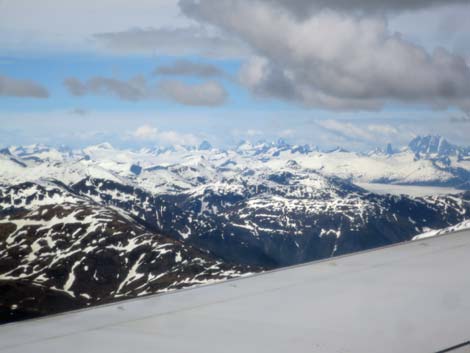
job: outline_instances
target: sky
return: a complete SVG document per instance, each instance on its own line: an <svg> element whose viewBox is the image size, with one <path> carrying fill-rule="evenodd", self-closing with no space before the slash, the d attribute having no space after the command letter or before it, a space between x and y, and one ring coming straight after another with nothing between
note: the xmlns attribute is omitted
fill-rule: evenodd
<svg viewBox="0 0 470 353"><path fill-rule="evenodd" d="M257 141L283 139L294 144L309 144L327 148L342 146L349 149L366 150L390 143L400 147L417 135L438 134L457 144L470 144L470 3L466 0L185 0L41 0L0 0L0 146L40 143L80 147L105 141L120 147L136 148L143 146L185 144L194 145L206 140L219 147L231 146L242 140Z"/></svg>

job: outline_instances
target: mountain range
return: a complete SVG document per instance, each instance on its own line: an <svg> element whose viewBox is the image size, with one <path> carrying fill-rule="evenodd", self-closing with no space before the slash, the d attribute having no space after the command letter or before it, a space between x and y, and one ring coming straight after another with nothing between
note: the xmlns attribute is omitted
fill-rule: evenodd
<svg viewBox="0 0 470 353"><path fill-rule="evenodd" d="M119 150L106 143L77 150L40 145L8 147L0 151L0 287L3 294L0 299L0 320L8 321L222 280L261 271L344 254L409 240L422 234L464 223L470 216L470 166L470 148L454 146L441 137L416 137L406 148L395 150L392 146L367 153L354 153L340 148L325 152L310 146L293 146L284 142L251 144L245 141L233 149L215 149L207 141L196 147L180 146L131 150ZM414 197L405 195L375 194L357 186L356 182L416 185L452 186L463 190L453 195Z"/></svg>

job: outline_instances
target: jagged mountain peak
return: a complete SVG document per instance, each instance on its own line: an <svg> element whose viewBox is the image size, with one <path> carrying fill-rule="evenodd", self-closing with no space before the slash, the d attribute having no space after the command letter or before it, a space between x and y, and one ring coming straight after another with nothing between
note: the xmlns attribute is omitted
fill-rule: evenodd
<svg viewBox="0 0 470 353"><path fill-rule="evenodd" d="M438 135L428 135L423 137L419 136L415 137L409 144L409 149L413 152L417 154L434 155L446 156L455 155L459 147L449 143L446 139Z"/></svg>
<svg viewBox="0 0 470 353"><path fill-rule="evenodd" d="M347 153L351 151L348 150L343 148L338 146L339 147L334 148L330 150L325 151L325 153Z"/></svg>
<svg viewBox="0 0 470 353"><path fill-rule="evenodd" d="M7 147L8 148L4 148L0 149L0 155L11 156L12 156L12 154L9 148Z"/></svg>
<svg viewBox="0 0 470 353"><path fill-rule="evenodd" d="M391 143L389 143L384 147L386 148L377 147L367 153L365 153L365 155L370 156L382 155L391 156L397 152L393 147Z"/></svg>
<svg viewBox="0 0 470 353"><path fill-rule="evenodd" d="M24 155L36 153L47 151L49 151L53 149L52 147L44 144L30 144L32 145L12 146L11 146L10 150L12 150L15 154L20 155Z"/></svg>
<svg viewBox="0 0 470 353"><path fill-rule="evenodd" d="M204 151L205 150L210 150L212 149L212 145L206 140L205 140L201 142L198 147L198 150Z"/></svg>

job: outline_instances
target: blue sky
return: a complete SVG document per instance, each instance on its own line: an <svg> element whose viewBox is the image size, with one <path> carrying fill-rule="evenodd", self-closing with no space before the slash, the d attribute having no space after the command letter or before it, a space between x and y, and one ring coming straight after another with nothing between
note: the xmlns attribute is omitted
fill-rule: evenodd
<svg viewBox="0 0 470 353"><path fill-rule="evenodd" d="M363 150L387 144L403 145L416 134L442 134L457 143L470 144L470 69L470 26L464 14L470 15L470 5L457 0L448 6L415 6L411 9L384 8L382 14L370 13L368 0L354 9L323 9L320 0L317 8L311 9L310 1L303 18L298 18L294 6L306 6L304 1L294 1L289 5L276 5L277 1L257 0L251 3L205 0L200 2L164 0L113 1L75 3L47 0L40 4L32 0L0 1L0 145L44 143L77 147L105 141L124 147L181 143L194 144L206 139L215 145L228 146L243 140L271 140L282 138L293 143L307 143L324 147L342 146ZM261 22L252 13L262 14L268 21L267 25ZM171 74L153 73L159 68L170 70ZM74 80L72 86L63 83L68 79Z"/></svg>

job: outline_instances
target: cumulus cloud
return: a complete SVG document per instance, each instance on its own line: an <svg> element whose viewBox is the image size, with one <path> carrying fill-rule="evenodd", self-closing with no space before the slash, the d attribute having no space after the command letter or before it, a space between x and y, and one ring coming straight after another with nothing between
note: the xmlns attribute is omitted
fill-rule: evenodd
<svg viewBox="0 0 470 353"><path fill-rule="evenodd" d="M105 95L114 96L122 100L133 101L169 99L181 104L195 106L214 106L221 105L226 101L228 94L222 85L217 82L213 81L191 84L175 80L165 80L153 85L148 83L144 76L136 76L128 80L122 80L113 78L101 77L93 77L85 81L80 80L72 77L65 79L64 83L70 94L77 96L92 95Z"/></svg>
<svg viewBox="0 0 470 353"><path fill-rule="evenodd" d="M35 82L30 80L26 80L18 79L6 76L0 75L0 96L16 97L27 98L48 98L49 94L48 90L43 86Z"/></svg>
<svg viewBox="0 0 470 353"><path fill-rule="evenodd" d="M193 62L188 60L181 59L176 61L170 65L157 67L154 71L154 75L164 75L187 76L212 77L221 76L224 74L217 66L210 64Z"/></svg>
<svg viewBox="0 0 470 353"><path fill-rule="evenodd" d="M222 105L226 100L228 95L224 87L217 82L213 81L209 81L197 84L188 84L180 81L172 80L168 80L160 83L159 88L163 95L173 100L182 104L196 106L215 106Z"/></svg>
<svg viewBox="0 0 470 353"><path fill-rule="evenodd" d="M470 70L464 59L442 48L438 48L431 53L390 31L385 17L376 15L358 16L354 14L330 11L321 11L313 13L308 17L300 19L275 1L203 0L180 0L181 7L188 16L215 26L240 38L249 45L258 57L245 65L240 74L241 80L257 94L301 102L305 106L350 110L373 110L382 108L385 103L391 102L428 104L436 108L457 106L465 110L470 110Z"/></svg>
<svg viewBox="0 0 470 353"><path fill-rule="evenodd" d="M174 55L199 55L217 58L246 56L248 52L246 46L238 39L209 30L202 26L187 26L189 27L171 28L140 28L117 32L95 33L93 37L99 45L111 51L127 53L144 53Z"/></svg>
<svg viewBox="0 0 470 353"><path fill-rule="evenodd" d="M145 124L140 126L133 132L132 136L136 139L143 141L152 142L156 142L164 144L175 145L194 145L198 143L200 139L198 139L195 135L187 133L182 133L174 131L161 131L157 128L149 124Z"/></svg>

